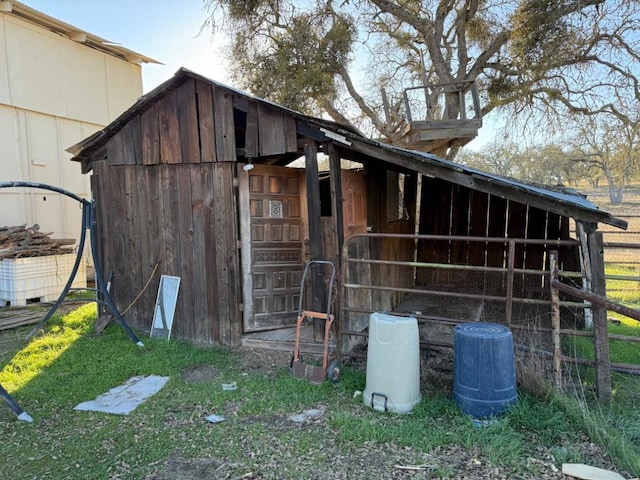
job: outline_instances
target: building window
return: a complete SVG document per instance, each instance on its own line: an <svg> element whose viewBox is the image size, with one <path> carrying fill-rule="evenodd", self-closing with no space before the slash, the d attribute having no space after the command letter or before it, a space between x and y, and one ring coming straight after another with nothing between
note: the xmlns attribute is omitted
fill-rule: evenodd
<svg viewBox="0 0 640 480"><path fill-rule="evenodd" d="M269 217L272 218L283 218L283 205L282 201L276 200L269 200Z"/></svg>

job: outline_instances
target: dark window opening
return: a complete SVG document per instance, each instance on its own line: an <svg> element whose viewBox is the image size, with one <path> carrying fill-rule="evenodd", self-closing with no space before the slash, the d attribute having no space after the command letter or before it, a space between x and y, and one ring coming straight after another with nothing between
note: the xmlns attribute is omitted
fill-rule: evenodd
<svg viewBox="0 0 640 480"><path fill-rule="evenodd" d="M322 217L332 217L332 205L331 188L330 179L328 176L320 179L320 192L321 214Z"/></svg>

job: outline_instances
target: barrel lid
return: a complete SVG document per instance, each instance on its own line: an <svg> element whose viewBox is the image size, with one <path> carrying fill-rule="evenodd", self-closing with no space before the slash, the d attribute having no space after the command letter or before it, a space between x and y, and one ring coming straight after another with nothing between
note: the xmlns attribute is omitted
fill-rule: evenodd
<svg viewBox="0 0 640 480"><path fill-rule="evenodd" d="M388 313L375 312L370 315L370 321L381 323L402 324L408 324L417 323L416 317L408 317L386 314Z"/></svg>
<svg viewBox="0 0 640 480"><path fill-rule="evenodd" d="M460 324L456 326L454 330L456 334L459 334L465 336L470 336L482 338L492 338L512 335L509 328L500 324L484 322L474 322L470 323Z"/></svg>

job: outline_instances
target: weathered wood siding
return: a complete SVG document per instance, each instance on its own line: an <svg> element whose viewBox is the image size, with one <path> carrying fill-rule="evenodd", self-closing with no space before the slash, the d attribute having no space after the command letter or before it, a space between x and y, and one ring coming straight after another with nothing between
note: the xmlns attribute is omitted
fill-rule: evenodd
<svg viewBox="0 0 640 480"><path fill-rule="evenodd" d="M449 183L436 178L423 177L419 233L428 235L469 236L505 238L563 240L569 239L569 219L534 207ZM423 241L418 241L418 261L448 264L499 267L507 267L507 243L487 243L448 239ZM542 270L548 268L547 247L540 245L517 244L515 248L514 268L519 269ZM469 280L467 273L444 270L418 269L417 285L428 285L434 289L439 285L457 285ZM547 297L548 289L544 288L544 275L538 276L530 274L514 276L514 295L528 297ZM576 250L566 248L561 255L561 261L568 262L572 268L579 267L576 263ZM498 294L503 291L504 286L502 282L489 283L483 286Z"/></svg>
<svg viewBox="0 0 640 480"><path fill-rule="evenodd" d="M232 93L189 79L177 89L169 92L145 111L128 122L106 145L107 161L94 161L93 191L97 202L99 252L105 275L112 271L114 275L113 293L118 309L126 312L125 317L132 326L143 331L150 331L156 294L161 274L179 276L181 283L172 333L173 337L204 343L238 344L241 336L240 301L236 196L234 184L236 139L234 134ZM149 278L151 282L139 299L131 306Z"/></svg>
<svg viewBox="0 0 640 480"><path fill-rule="evenodd" d="M406 209L406 218L391 221L388 217L388 202L395 192L388 192L387 169L381 164L368 164L366 168L367 180L367 207L368 222L372 227L372 231L376 233L413 234L415 227L417 175L407 175L404 187L404 205ZM396 261L413 261L415 253L414 241L410 239L375 238L370 240L369 245L371 258L376 259ZM412 268L399 268L388 265L371 265L371 284L392 287L412 287L414 283L414 272ZM395 292L377 291L372 294L373 310L386 311L393 309L402 295ZM397 196L390 201L397 202Z"/></svg>

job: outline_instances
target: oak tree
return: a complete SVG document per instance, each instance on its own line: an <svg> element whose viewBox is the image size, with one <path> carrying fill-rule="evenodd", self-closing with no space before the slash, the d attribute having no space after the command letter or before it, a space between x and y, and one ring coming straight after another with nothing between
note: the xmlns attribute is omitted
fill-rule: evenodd
<svg viewBox="0 0 640 480"><path fill-rule="evenodd" d="M208 17L206 24L215 29L222 28L229 36L228 63L234 83L258 96L307 113L329 115L333 120L360 128L363 132L393 143L398 141L407 123L402 94L407 87L475 81L480 93L482 115L498 109L520 119L544 119L544 125L562 128L564 116L571 114L586 117L609 115L630 126L639 122L640 88L640 2L634 0L430 0L204 0ZM443 118L456 118L458 105L447 104L437 112Z"/></svg>

